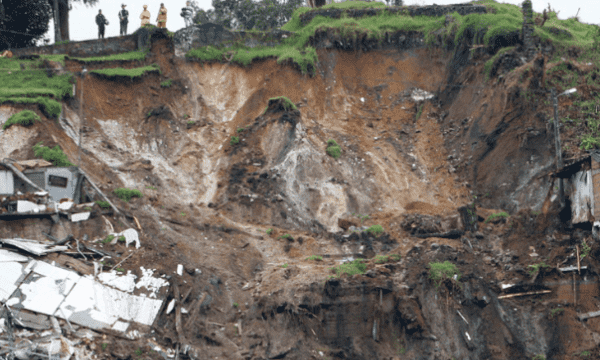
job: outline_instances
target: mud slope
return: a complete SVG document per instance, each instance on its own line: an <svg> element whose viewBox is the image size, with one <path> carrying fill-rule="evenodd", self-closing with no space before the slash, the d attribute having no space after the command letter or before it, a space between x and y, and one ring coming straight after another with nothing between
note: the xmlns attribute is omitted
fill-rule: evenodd
<svg viewBox="0 0 600 360"><path fill-rule="evenodd" d="M541 111L520 96L524 91L537 89L540 80L521 82L509 77L489 84L481 73L485 56L472 58L469 51L449 51L417 45L402 49L361 52L320 50L316 76L310 77L272 59L257 61L247 68L232 64L191 62L175 57L169 39L153 39L151 52L143 65L158 64L162 71L134 79L108 78L92 74L77 80L75 98L64 105L62 117L56 121L45 118L29 127L13 126L0 133L0 158L33 159L32 146L41 141L47 146L60 145L72 162L79 164L122 211L123 217L99 208L89 222L53 224L50 219L0 221L3 236L45 240L44 232L59 239L71 234L113 254L112 265L124 259L123 269L140 276L139 266L154 269L172 282L166 301L177 300L177 310L169 314L163 311L152 328L135 340L104 334L84 346L104 359L137 358L137 348L149 359L163 358L150 351L154 340L164 348L182 350L181 358L258 359L527 359L543 354L549 359L570 359L573 353L600 350L600 320L576 321L576 314L598 309L595 256L599 254L588 229L561 231L547 171L552 167L553 146ZM590 268L578 278L574 297L563 289L572 289L571 275L548 269L531 276L529 266L544 260L549 264L574 265L576 246L585 238L595 251L583 261ZM100 243L110 232L134 227L140 220L142 249ZM436 285L428 276L431 262L456 263L462 275L459 282L447 280ZM346 258L366 257L364 274L336 277L332 268ZM138 188L145 196L124 203L111 193L118 187ZM553 294L499 299L499 295L553 289ZM332 138L342 147L338 160L326 154L327 141ZM1 105L0 126L22 106ZM458 209L474 201L473 194L479 195L477 213ZM384 234L355 230L361 226L382 225ZM286 109L282 100L269 101L281 95L290 99L297 109ZM511 216L489 220L491 213L507 210ZM67 61L66 67L77 72L82 65ZM178 263L185 267L182 277L174 274ZM543 67L543 59L522 66ZM133 64L94 64L98 68ZM92 261L80 261L93 269ZM171 87L160 85L170 79Z"/></svg>

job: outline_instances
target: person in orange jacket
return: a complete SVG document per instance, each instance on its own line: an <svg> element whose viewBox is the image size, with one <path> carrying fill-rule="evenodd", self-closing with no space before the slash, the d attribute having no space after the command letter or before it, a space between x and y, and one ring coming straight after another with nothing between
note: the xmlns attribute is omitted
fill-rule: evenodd
<svg viewBox="0 0 600 360"><path fill-rule="evenodd" d="M157 27L160 28L166 28L167 14L167 10L164 6L164 3L161 3L161 7L160 7L158 16L156 22L157 20Z"/></svg>
<svg viewBox="0 0 600 360"><path fill-rule="evenodd" d="M150 23L151 14L150 13L147 9L147 5L143 5L144 10L143 11L140 16L141 21L141 25L142 27L145 25Z"/></svg>

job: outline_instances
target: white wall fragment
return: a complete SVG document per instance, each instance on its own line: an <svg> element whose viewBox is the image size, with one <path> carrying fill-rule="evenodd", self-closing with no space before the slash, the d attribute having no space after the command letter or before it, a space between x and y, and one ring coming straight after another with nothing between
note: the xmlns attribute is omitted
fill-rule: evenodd
<svg viewBox="0 0 600 360"><path fill-rule="evenodd" d="M45 211L47 206L43 205L38 205L30 201L18 200L17 203L17 212L20 213L38 213L41 211Z"/></svg>
<svg viewBox="0 0 600 360"><path fill-rule="evenodd" d="M180 276L184 275L183 274L183 266L182 264L178 264L177 269L177 274Z"/></svg>
<svg viewBox="0 0 600 360"><path fill-rule="evenodd" d="M91 212L85 212L81 213L71 214L71 221L74 222L85 221L89 219L91 214Z"/></svg>

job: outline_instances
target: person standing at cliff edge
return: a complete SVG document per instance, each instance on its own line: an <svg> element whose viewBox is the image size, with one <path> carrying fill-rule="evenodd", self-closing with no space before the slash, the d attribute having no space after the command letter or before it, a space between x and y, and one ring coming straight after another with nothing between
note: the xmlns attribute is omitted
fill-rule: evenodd
<svg viewBox="0 0 600 360"><path fill-rule="evenodd" d="M95 19L96 23L98 26L98 35L99 39L104 39L105 27L105 25L108 25L109 23L106 19L102 13L102 10L99 10L99 12Z"/></svg>
<svg viewBox="0 0 600 360"><path fill-rule="evenodd" d="M143 11L140 16L141 21L141 25L142 27L145 25L150 23L151 14L150 13L147 9L147 5L143 5L144 10Z"/></svg>
<svg viewBox="0 0 600 360"><path fill-rule="evenodd" d="M158 16L156 22L157 20L157 27L160 28L166 28L167 14L167 10L164 6L164 3L161 3L161 7L160 7Z"/></svg>
<svg viewBox="0 0 600 360"><path fill-rule="evenodd" d="M128 19L129 14L127 10L125 10L126 5L122 3L122 9L119 13L120 27L120 35L122 36L127 35L127 31Z"/></svg>

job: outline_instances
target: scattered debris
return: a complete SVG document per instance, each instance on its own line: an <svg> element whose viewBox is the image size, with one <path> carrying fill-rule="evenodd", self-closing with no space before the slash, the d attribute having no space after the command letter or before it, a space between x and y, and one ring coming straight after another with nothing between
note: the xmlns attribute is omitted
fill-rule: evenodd
<svg viewBox="0 0 600 360"><path fill-rule="evenodd" d="M551 293L553 291L549 290L543 290L541 291L533 291L521 293L511 294L499 296L498 299L500 299L516 297L531 295L535 295Z"/></svg>
<svg viewBox="0 0 600 360"><path fill-rule="evenodd" d="M559 268L557 269L561 271L562 272L566 272L578 270L578 267L576 266L567 266L569 267ZM581 266L580 269L583 270L587 269L587 266Z"/></svg>
<svg viewBox="0 0 600 360"><path fill-rule="evenodd" d="M581 321L591 318L597 317L600 316L600 311L593 311L595 312L590 312L583 314L579 314L578 317L580 320Z"/></svg>
<svg viewBox="0 0 600 360"><path fill-rule="evenodd" d="M30 240L18 238L13 239L0 239L2 243L16 247L35 255L40 256L53 252L60 252L69 250L67 246L58 246L51 244L45 244L34 240Z"/></svg>
<svg viewBox="0 0 600 360"><path fill-rule="evenodd" d="M183 274L183 265L179 264L178 263L177 270L177 274L180 276L184 275Z"/></svg>

